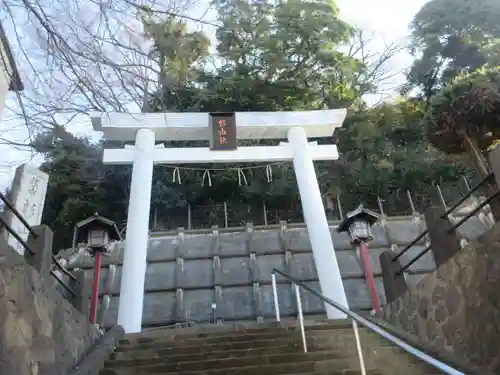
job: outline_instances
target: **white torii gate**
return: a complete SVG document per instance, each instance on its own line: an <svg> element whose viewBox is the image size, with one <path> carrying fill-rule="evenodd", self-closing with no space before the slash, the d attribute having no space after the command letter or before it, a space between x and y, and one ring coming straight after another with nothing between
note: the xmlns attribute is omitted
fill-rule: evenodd
<svg viewBox="0 0 500 375"><path fill-rule="evenodd" d="M347 307L347 300L312 160L338 160L338 153L336 145L319 145L315 142L308 143L308 138L331 136L337 127L341 127L346 115L346 109L291 112L239 112L235 114L238 139L288 139L288 143L282 142L277 146L250 146L228 151L213 151L208 148L166 148L162 145L155 146L155 141L209 140L209 113L93 113L91 117L94 130L102 131L106 140L135 141L135 146L121 149L104 149L103 164L133 164L119 304L118 322L127 333L141 332L145 278L153 168L154 164L257 162L293 161L305 221L309 235L322 294ZM342 319L346 316L329 305L325 304L328 319Z"/></svg>

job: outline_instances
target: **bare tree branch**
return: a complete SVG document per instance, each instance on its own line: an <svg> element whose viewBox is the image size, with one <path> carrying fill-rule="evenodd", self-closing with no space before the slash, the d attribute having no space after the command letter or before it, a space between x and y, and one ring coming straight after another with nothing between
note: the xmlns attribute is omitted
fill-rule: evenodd
<svg viewBox="0 0 500 375"><path fill-rule="evenodd" d="M94 110L107 111L126 111L138 109L143 106L145 86L152 91L156 90L160 68L157 60L150 54L151 42L144 33L140 15L141 5L128 0L91 0L84 2L75 0L5 0L2 6L5 16L0 20L7 30L15 49L25 88L24 92L17 93L17 101L8 103L7 109L11 119L26 124L27 142L10 141L8 136L0 137L0 143L7 143L13 146L30 148L35 134L71 124L76 117ZM148 10L153 13L174 15L195 4L189 0L158 0L149 3Z"/></svg>
<svg viewBox="0 0 500 375"><path fill-rule="evenodd" d="M347 47L347 55L358 59L362 68L356 75L354 81L357 85L364 87L366 91L361 92L364 94L382 94L396 88L393 86L386 87L388 83L402 72L396 70L394 64L392 64L394 57L406 48L398 42L385 43L383 46L375 46L375 42L373 38L368 36L362 29L355 29Z"/></svg>

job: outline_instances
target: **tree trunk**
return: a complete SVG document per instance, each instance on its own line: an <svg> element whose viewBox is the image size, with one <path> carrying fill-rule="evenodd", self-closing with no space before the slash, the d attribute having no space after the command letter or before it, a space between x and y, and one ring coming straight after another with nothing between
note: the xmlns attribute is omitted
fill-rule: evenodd
<svg viewBox="0 0 500 375"><path fill-rule="evenodd" d="M464 145L467 151L471 158L473 163L476 170L479 174L482 179L486 178L491 172L489 165L486 160L482 153L477 140L473 137L468 134L464 133ZM496 221L500 221L500 198L496 197L489 203L492 214ZM487 197L490 197L496 193L499 189L494 179L490 179L490 181L485 184L485 189Z"/></svg>
<svg viewBox="0 0 500 375"><path fill-rule="evenodd" d="M471 157L475 168L483 180L486 177L490 174L490 170L485 158L484 158L480 149L478 141L469 135L465 133L463 134L464 140L464 145L468 153Z"/></svg>

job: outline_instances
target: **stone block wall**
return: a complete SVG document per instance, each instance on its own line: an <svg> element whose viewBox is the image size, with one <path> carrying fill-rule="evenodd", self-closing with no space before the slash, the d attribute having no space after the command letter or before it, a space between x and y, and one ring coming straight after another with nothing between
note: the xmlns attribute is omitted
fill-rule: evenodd
<svg viewBox="0 0 500 375"><path fill-rule="evenodd" d="M496 223L493 228L480 236L458 252L453 258L425 277L417 284L410 287L407 293L384 308L382 315L383 319L405 332L415 335L420 340L422 345L434 351L447 354L453 358L466 361L496 374L500 374L500 352L498 348L500 337L499 325L500 319L500 223Z"/></svg>
<svg viewBox="0 0 500 375"><path fill-rule="evenodd" d="M271 270L276 267L320 290L307 231L304 225L290 225L272 226L231 228L220 230L198 230L171 232L155 235L150 240L145 291L143 325L162 325L189 320L207 322L214 319L224 321L258 321L275 319L271 283ZM409 243L425 229L425 223L414 216L384 219L372 229L374 237L369 250L375 275L376 285L380 302L385 303L379 260L379 254L388 249L398 250ZM370 300L357 252L351 245L347 234L335 232L338 222L331 222L331 232L350 307L358 312L371 310ZM101 307L98 320L107 328L116 322L120 287L123 244L119 244L109 257L104 257L100 283ZM296 316L295 300L290 283L278 278L278 289L281 313L285 316ZM430 252L409 268L407 275L409 283L415 283L435 268L433 257ZM87 281L92 279L92 259L83 252L79 254L66 254L69 268L84 269ZM324 305L315 297L304 293L302 297L305 315L324 315ZM472 219L461 229L464 236L485 229L479 221ZM424 239L405 254L402 261L407 263L426 246ZM212 311L212 303L216 303L216 310Z"/></svg>
<svg viewBox="0 0 500 375"><path fill-rule="evenodd" d="M79 363L100 337L99 331L93 326L89 324L86 317L74 309L72 305L52 287L52 281L41 277L39 273L26 263L23 257L17 253L2 239L0 243L0 374L64 375Z"/></svg>

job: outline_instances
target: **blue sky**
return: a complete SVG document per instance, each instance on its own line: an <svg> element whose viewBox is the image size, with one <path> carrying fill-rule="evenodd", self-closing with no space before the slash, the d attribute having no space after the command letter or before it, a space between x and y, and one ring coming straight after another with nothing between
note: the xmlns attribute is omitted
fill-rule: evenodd
<svg viewBox="0 0 500 375"><path fill-rule="evenodd" d="M408 25L414 15L427 0L416 0L405 2L398 0L337 0L342 19L363 29L372 39L370 48L376 51L384 48L384 44L395 42L405 45L407 41ZM29 152L22 152L9 146L0 145L0 189L9 186L15 167L31 159L35 163L40 162L40 158L33 158ZM391 62L391 69L397 75L387 84L395 86L404 82L402 72L411 62L411 57L403 50ZM2 135L14 140L25 138L23 125ZM80 132L90 131L90 120L87 125L79 124ZM201 12L205 13L204 7L197 7ZM209 34L213 30L206 30ZM11 92L11 99L15 98ZM197 17L190 12L191 16ZM7 125L4 120L4 126Z"/></svg>

